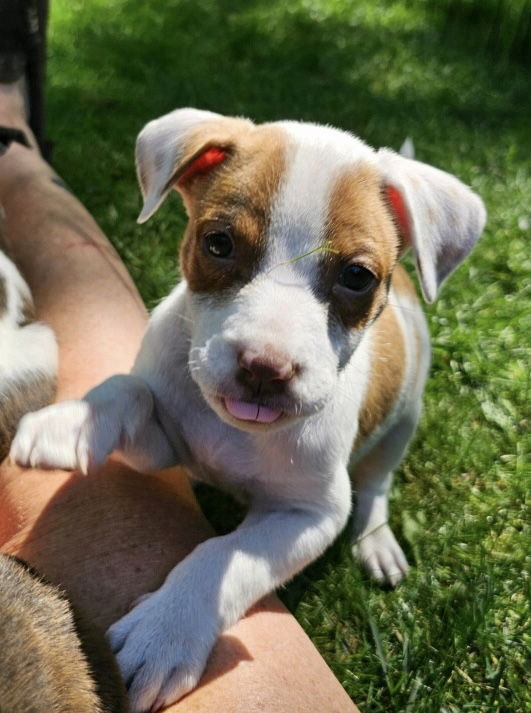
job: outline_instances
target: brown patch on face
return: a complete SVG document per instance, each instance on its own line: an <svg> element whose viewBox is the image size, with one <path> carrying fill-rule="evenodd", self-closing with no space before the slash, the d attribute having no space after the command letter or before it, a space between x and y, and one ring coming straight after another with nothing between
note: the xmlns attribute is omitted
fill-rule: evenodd
<svg viewBox="0 0 531 713"><path fill-rule="evenodd" d="M4 459L8 453L11 441L20 420L26 413L37 410L47 405L52 401L55 394L55 378L41 374L23 379L9 381L5 383L0 383L0 461Z"/></svg>
<svg viewBox="0 0 531 713"><path fill-rule="evenodd" d="M7 292L5 280L0 274L0 318L4 314L7 309Z"/></svg>
<svg viewBox="0 0 531 713"><path fill-rule="evenodd" d="M321 271L325 290L331 297L331 313L346 327L361 328L371 323L385 307L390 278L398 256L399 240L392 220L382 198L380 174L367 163L339 174L332 190L327 224L326 239L331 249L323 259ZM368 290L358 293L341 286L341 272L348 264L357 264L369 270L376 279Z"/></svg>
<svg viewBox="0 0 531 713"><path fill-rule="evenodd" d="M201 293L212 293L249 281L264 252L264 239L267 232L273 199L278 189L285 166L285 139L281 130L268 126L256 127L248 122L238 122L238 133L234 137L232 146L226 142L218 144L227 148L227 158L209 173L195 177L189 185L177 186L183 195L190 219L181 248L181 270L191 289ZM211 232L225 232L232 238L234 247L233 255L226 259L216 258L207 251L204 237ZM207 147L214 145L209 131Z"/></svg>
<svg viewBox="0 0 531 713"><path fill-rule="evenodd" d="M32 300L22 295L22 300L21 313L18 322L17 322L20 327L25 326L35 321L36 319L35 308Z"/></svg>
<svg viewBox="0 0 531 713"><path fill-rule="evenodd" d="M334 253L329 252L324 259L322 272L331 301L331 313L346 327L360 329L372 324L371 369L359 419L359 429L356 447L382 422L393 407L398 397L404 376L405 360L405 342L393 307L386 302L391 284L400 291L414 290L408 277L400 266L395 268L400 249L400 241L397 230L382 194L381 177L377 170L369 165L362 165L341 174L332 189L326 238ZM359 265L369 270L377 278L368 290L359 294L341 286L341 271L349 264Z"/></svg>
<svg viewBox="0 0 531 713"><path fill-rule="evenodd" d="M372 338L371 351L371 367L368 379L368 385L360 411L358 436L356 441L355 448L359 447L364 440L382 423L395 404L399 394L404 377L406 355L404 337L396 316L395 310L392 305L387 305L371 329Z"/></svg>

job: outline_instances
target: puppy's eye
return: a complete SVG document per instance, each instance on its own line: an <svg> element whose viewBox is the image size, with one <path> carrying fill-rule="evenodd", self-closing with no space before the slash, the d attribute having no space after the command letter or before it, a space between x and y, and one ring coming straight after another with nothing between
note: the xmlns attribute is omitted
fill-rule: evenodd
<svg viewBox="0 0 531 713"><path fill-rule="evenodd" d="M339 284L351 291L358 293L366 292L375 283L376 279L372 272L363 266L356 264L349 264L342 271L339 278Z"/></svg>
<svg viewBox="0 0 531 713"><path fill-rule="evenodd" d="M234 247L233 240L228 232L220 231L213 231L206 234L204 238L205 246L209 254L217 258L230 258L232 255Z"/></svg>

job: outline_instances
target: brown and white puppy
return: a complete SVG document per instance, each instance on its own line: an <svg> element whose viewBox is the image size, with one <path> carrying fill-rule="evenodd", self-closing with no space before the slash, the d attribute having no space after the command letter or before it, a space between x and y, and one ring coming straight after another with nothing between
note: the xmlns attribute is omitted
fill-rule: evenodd
<svg viewBox="0 0 531 713"><path fill-rule="evenodd" d="M57 368L57 347L54 335L48 326L35 321L33 302L29 288L13 263L0 249L0 462L5 458L20 418L26 413L42 407L52 402L55 391L55 380ZM0 248L2 243L2 209L0 205Z"/></svg>
<svg viewBox="0 0 531 713"><path fill-rule="evenodd" d="M0 553L0 710L7 713L127 713L126 693L114 658L103 635L87 625L72 609L64 593L45 581L23 562Z"/></svg>
<svg viewBox="0 0 531 713"><path fill-rule="evenodd" d="M376 152L353 135L328 127L286 121L264 125L184 108L147 124L137 142L138 174L145 202L139 221L147 221L172 189L181 192L190 219L181 250L182 281L154 312L131 375L113 376L78 402L63 403L24 418L11 453L18 463L94 471L115 448L137 468L153 470L181 462L195 477L225 487L248 501L251 510L234 533L205 542L172 570L161 587L110 628L110 638L126 679L134 711L156 710L195 687L217 635L240 618L255 601L290 578L320 554L343 528L351 509L351 473L357 501L354 523L354 553L375 577L397 583L407 570L406 560L387 522L387 502L392 475L416 426L430 357L426 323L410 280L397 261L408 248L414 250L422 289L428 302L434 300L441 282L469 252L484 227L485 211L481 200L454 177L385 149Z"/></svg>

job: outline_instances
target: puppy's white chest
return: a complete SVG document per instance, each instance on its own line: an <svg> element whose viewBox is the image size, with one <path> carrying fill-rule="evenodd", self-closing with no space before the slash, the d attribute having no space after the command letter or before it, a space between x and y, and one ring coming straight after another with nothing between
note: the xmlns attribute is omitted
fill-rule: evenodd
<svg viewBox="0 0 531 713"><path fill-rule="evenodd" d="M257 454L253 443L249 435L231 428L222 423L213 412L202 411L200 417L189 418L183 425L183 434L191 453L191 460L188 466L197 479L217 485L221 483L228 486L237 486L260 477L263 466Z"/></svg>

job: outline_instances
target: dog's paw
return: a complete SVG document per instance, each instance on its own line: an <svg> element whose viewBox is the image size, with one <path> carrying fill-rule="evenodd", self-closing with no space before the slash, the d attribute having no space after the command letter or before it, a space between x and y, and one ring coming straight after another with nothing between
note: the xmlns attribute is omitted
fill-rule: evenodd
<svg viewBox="0 0 531 713"><path fill-rule="evenodd" d="M69 470L78 470L86 474L98 468L110 452L109 447L114 437L112 433L103 431L103 437L96 438L94 426L95 419L89 404L83 401L67 401L47 407L36 412L25 415L21 420L10 451L10 459L21 466L49 469L58 468Z"/></svg>
<svg viewBox="0 0 531 713"><path fill-rule="evenodd" d="M386 582L395 587L409 571L409 566L402 550L395 538L390 528L386 523L371 531L358 537L353 544L352 551L354 556L368 571L370 575L380 582Z"/></svg>
<svg viewBox="0 0 531 713"><path fill-rule="evenodd" d="M191 600L188 606L178 598L165 596L163 588L140 599L140 603L108 630L107 635L118 662L128 690L132 713L154 712L169 705L182 697L196 686L203 671L209 654L217 636L217 625L215 619L199 613Z"/></svg>

